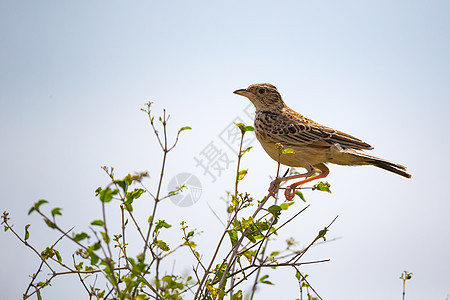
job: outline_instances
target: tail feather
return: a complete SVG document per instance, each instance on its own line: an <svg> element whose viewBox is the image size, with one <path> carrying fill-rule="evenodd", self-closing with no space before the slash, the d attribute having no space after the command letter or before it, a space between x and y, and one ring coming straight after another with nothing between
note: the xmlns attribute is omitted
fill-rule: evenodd
<svg viewBox="0 0 450 300"><path fill-rule="evenodd" d="M388 171L395 173L399 175L407 178L411 178L411 175L403 170L406 170L406 167L393 163L387 161L379 160L371 160L370 163L377 167L381 168Z"/></svg>
<svg viewBox="0 0 450 300"><path fill-rule="evenodd" d="M406 167L402 165L388 161L367 153L365 151L359 150L353 150L355 149L350 150L346 149L345 152L349 153L363 159L363 163L373 165L380 168L394 173L407 178L411 178L410 174L406 172Z"/></svg>

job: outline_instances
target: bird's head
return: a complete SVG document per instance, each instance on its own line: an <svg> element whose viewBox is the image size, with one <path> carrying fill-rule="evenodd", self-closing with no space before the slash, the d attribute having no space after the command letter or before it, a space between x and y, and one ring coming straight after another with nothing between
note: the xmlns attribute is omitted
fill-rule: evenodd
<svg viewBox="0 0 450 300"><path fill-rule="evenodd" d="M234 91L234 93L243 96L247 97L254 105L257 110L267 111L280 112L286 106L283 101L281 96L276 87L268 83L259 83L251 85L246 89L241 89Z"/></svg>

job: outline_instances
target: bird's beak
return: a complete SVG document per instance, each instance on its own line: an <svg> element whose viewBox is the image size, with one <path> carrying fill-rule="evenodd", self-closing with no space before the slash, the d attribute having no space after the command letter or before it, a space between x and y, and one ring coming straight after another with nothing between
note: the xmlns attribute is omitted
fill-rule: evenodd
<svg viewBox="0 0 450 300"><path fill-rule="evenodd" d="M233 92L233 93L249 98L250 98L255 95L254 94L246 89L239 89Z"/></svg>

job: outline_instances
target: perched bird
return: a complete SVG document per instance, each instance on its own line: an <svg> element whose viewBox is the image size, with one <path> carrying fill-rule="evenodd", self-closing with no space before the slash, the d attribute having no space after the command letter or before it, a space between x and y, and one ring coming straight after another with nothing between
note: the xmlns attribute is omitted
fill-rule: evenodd
<svg viewBox="0 0 450 300"><path fill-rule="evenodd" d="M233 93L246 97L254 104L256 111L254 123L255 133L257 138L268 155L276 161L288 166L305 168L307 173L278 178L272 182L269 191L273 194L277 191L280 183L287 180L304 177L310 178L289 185L285 191L286 200L292 200L295 195L295 188L300 185L313 180L326 177L330 172L325 163L332 163L340 165L372 165L411 179L411 175L406 172L406 167L374 156L364 151L373 149L372 146L353 136L319 124L294 111L286 105L276 87L267 83L252 84L246 89L239 89ZM280 155L278 143L294 150L294 153ZM317 175L313 176L317 171L321 172Z"/></svg>

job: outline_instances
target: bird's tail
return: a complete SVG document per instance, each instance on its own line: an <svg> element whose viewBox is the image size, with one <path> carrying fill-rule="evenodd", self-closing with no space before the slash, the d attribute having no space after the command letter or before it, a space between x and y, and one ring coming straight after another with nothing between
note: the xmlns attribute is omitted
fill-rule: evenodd
<svg viewBox="0 0 450 300"><path fill-rule="evenodd" d="M406 171L406 167L399 164L398 164L383 160L371 160L370 163L375 166L394 173L407 178L411 178L411 175L408 173L404 171Z"/></svg>
<svg viewBox="0 0 450 300"><path fill-rule="evenodd" d="M369 154L363 151L359 150L352 150L351 153L358 156L363 159L365 164L369 164L394 173L407 178L411 178L410 174L406 172L406 167L402 165L382 159L378 157Z"/></svg>

